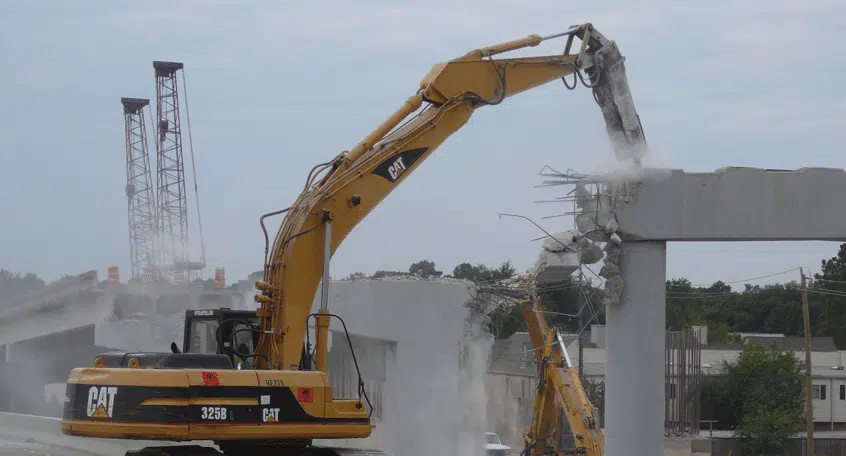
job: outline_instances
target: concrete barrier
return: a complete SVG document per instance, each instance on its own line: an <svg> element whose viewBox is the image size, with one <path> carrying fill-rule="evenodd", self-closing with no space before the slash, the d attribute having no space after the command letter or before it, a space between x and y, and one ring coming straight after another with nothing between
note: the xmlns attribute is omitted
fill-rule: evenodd
<svg viewBox="0 0 846 456"><path fill-rule="evenodd" d="M211 441L177 442L165 442L134 440L106 439L99 439L83 437L75 437L64 435L61 430L61 422L60 418L44 417L0 412L0 435L33 440L40 443L62 448L85 452L101 456L124 456L125 451L155 446L190 445L215 446Z"/></svg>
<svg viewBox="0 0 846 456"><path fill-rule="evenodd" d="M0 431L4 428L33 431L54 434L61 434L61 420L56 418L0 412Z"/></svg>

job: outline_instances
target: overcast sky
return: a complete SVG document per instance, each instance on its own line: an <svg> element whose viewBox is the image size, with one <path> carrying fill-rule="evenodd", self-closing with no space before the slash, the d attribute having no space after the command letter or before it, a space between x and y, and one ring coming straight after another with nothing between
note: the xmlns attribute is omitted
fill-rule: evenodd
<svg viewBox="0 0 846 456"><path fill-rule="evenodd" d="M570 24L588 22L617 43L626 57L629 82L654 156L651 164L707 172L726 166L793 168L807 166L846 167L844 152L846 101L840 72L846 68L846 3L841 0L678 2L466 1L391 2L385 1L154 1L136 2L3 0L0 4L0 89L5 107L0 114L0 266L51 278L96 268L104 280L108 265L120 265L124 279L129 272L124 136L120 97L155 97L152 60L177 60L185 63L209 276L221 265L233 280L262 267L263 241L257 218L263 213L286 207L294 200L312 166L352 147L415 91L431 65L461 55L470 50L534 33L549 34L566 30ZM601 115L587 88L569 91L560 83L553 83L478 112L352 232L335 256L332 275L402 268L425 257L446 271L465 261L495 265L510 259L520 271L531 267L538 253L540 232L525 220L497 218L500 212L523 214L556 231L574 227L568 218L539 219L570 209L536 202L561 195L561 189L537 189L543 165L586 172L607 169L613 162ZM674 244L669 247L668 275L706 284L715 280L737 281L802 266L818 270L820 260L835 255L837 243ZM531 50L552 54L562 49L558 42ZM195 201L191 197L191 227L196 238ZM796 279L794 272L776 279Z"/></svg>

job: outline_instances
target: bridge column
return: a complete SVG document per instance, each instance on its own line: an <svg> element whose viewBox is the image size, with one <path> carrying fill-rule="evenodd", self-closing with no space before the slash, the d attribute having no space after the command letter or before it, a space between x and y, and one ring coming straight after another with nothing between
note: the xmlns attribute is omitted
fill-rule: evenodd
<svg viewBox="0 0 846 456"><path fill-rule="evenodd" d="M605 390L605 453L609 456L651 456L662 455L664 450L664 381L666 241L635 242L623 242L620 257L620 269L624 284L620 301L606 308L606 342L607 352Z"/></svg>

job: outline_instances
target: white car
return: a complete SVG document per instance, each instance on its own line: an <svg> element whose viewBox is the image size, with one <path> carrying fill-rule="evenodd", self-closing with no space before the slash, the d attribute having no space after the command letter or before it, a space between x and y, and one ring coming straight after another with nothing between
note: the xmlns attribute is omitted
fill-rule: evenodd
<svg viewBox="0 0 846 456"><path fill-rule="evenodd" d="M485 432L485 451L487 456L507 456L511 452L511 448L503 444L497 434L492 432Z"/></svg>

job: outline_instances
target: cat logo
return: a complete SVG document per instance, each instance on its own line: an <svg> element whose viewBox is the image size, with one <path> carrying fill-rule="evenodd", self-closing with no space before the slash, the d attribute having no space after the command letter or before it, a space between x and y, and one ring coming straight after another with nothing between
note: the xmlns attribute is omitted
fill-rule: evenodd
<svg viewBox="0 0 846 456"><path fill-rule="evenodd" d="M273 423L278 422L279 416L280 408L264 408L262 412L263 422Z"/></svg>
<svg viewBox="0 0 846 456"><path fill-rule="evenodd" d="M118 391L118 387L102 386L103 387L93 386L89 389L86 412L88 417L106 419L112 418L113 414L115 398Z"/></svg>
<svg viewBox="0 0 846 456"><path fill-rule="evenodd" d="M406 165L403 162L403 157L399 156L393 163L393 164L388 167L388 172L392 180L396 181L401 174L407 169Z"/></svg>
<svg viewBox="0 0 846 456"><path fill-rule="evenodd" d="M424 154L430 149L427 147L423 147L406 150L390 157L378 165L371 173L381 176L391 182L395 182Z"/></svg>

